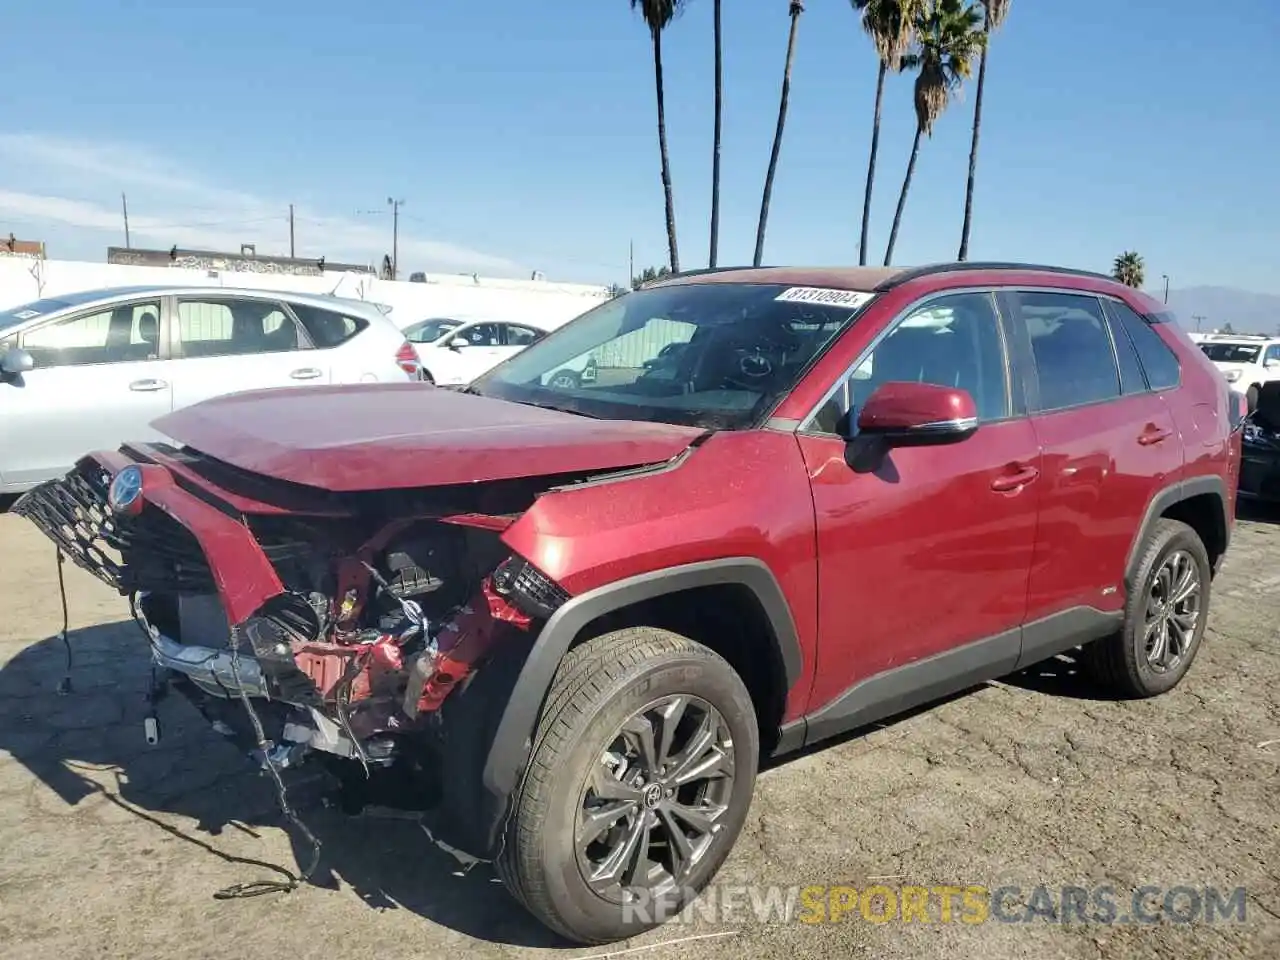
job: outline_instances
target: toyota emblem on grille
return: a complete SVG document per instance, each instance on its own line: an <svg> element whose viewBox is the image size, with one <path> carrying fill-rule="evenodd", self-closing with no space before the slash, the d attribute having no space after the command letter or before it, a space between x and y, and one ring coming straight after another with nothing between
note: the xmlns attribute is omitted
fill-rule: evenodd
<svg viewBox="0 0 1280 960"><path fill-rule="evenodd" d="M140 505L143 483L143 473L137 465L130 465L121 470L112 481L108 491L108 504L115 513L134 512Z"/></svg>

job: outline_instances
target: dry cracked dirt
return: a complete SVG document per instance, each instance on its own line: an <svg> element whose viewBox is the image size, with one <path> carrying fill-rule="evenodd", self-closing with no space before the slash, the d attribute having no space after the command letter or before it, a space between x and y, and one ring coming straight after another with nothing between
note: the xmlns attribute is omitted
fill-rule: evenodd
<svg viewBox="0 0 1280 960"><path fill-rule="evenodd" d="M275 877L274 864L296 871L308 848L292 845L265 780L180 701L162 704L163 740L156 748L143 743L146 650L119 597L67 564L75 669L72 695L56 694L63 667L54 551L24 520L0 515L0 591L6 615L0 625L0 940L6 956L24 958L314 958L609 957L1070 958L1280 958L1280 512L1244 513L1228 560L1217 582L1207 640L1188 679L1172 694L1139 704L1109 701L1061 659L804 755L762 773L746 830L712 891L683 918L632 942L601 948L566 948L520 911L483 864L463 875L412 821L371 816L352 819L318 805L305 816L324 843L324 858L312 884L291 892L223 902L212 894L231 884ZM1174 912L1151 923L1103 923L1092 900L1083 920L1061 909L1066 886L1115 890L1116 916L1127 914L1135 889L1160 888L1140 903L1152 911L1174 887L1246 892L1243 917L1196 918L1190 891L1174 894ZM923 886L1006 888L985 922L967 924L959 897L950 923L933 900L924 920L874 920L887 904L879 895L862 904L855 892L877 884ZM850 908L831 923L830 898Z"/></svg>

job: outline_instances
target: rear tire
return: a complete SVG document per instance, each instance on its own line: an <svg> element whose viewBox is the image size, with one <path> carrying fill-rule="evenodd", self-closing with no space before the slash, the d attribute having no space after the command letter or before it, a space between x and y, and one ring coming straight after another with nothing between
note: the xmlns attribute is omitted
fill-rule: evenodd
<svg viewBox="0 0 1280 960"><path fill-rule="evenodd" d="M576 372L568 369L563 369L558 371L552 376L548 382L548 386L560 389L577 389L581 384L581 378Z"/></svg>
<svg viewBox="0 0 1280 960"><path fill-rule="evenodd" d="M754 707L741 678L718 654L684 636L640 626L602 635L572 650L562 662L546 699L526 774L514 797L512 814L496 866L509 891L540 921L563 937L582 944L608 943L635 936L678 914L712 879L737 839L750 805L758 762L759 738Z"/></svg>
<svg viewBox="0 0 1280 960"><path fill-rule="evenodd" d="M1206 626L1209 607L1212 571L1207 551L1197 532L1185 523L1163 517L1157 521L1143 545L1124 613L1124 625L1118 634L1086 645L1082 651L1083 666L1097 679L1122 696L1135 699L1156 696L1175 688L1186 674L1199 649Z"/></svg>

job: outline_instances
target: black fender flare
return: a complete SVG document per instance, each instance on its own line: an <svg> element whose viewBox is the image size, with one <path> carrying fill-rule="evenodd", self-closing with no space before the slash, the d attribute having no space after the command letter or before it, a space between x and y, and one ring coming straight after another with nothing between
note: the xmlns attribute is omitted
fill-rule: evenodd
<svg viewBox="0 0 1280 960"><path fill-rule="evenodd" d="M636 603L686 589L723 584L740 584L752 591L772 626L786 678L786 690L790 690L801 676L804 663L797 630L783 592L771 570L756 557L733 557L664 568L605 585L570 599L547 620L532 645L500 718L482 774L484 788L504 807L517 785L533 747L532 739L542 704L562 658L582 629L600 616Z"/></svg>
<svg viewBox="0 0 1280 960"><path fill-rule="evenodd" d="M1165 511L1176 504L1194 497L1208 494L1213 496L1219 505L1223 536L1223 553L1229 544L1232 530L1231 519L1228 515L1228 497L1226 483L1219 475L1202 475L1174 482L1156 493L1148 505L1127 556L1124 575L1126 590L1130 589L1142 546L1146 541L1153 526Z"/></svg>

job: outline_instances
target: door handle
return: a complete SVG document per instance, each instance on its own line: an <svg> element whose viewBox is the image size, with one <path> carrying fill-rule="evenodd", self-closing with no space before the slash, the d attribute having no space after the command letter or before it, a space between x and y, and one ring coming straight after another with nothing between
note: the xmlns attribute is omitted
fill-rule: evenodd
<svg viewBox="0 0 1280 960"><path fill-rule="evenodd" d="M322 375L322 371L317 368L301 368L291 372L289 377L299 380L315 379Z"/></svg>
<svg viewBox="0 0 1280 960"><path fill-rule="evenodd" d="M1148 424L1144 431L1139 435L1138 440L1139 444L1144 446L1156 444L1165 440L1172 436L1173 431L1168 429L1160 428L1153 424Z"/></svg>
<svg viewBox="0 0 1280 960"><path fill-rule="evenodd" d="M165 389L169 386L167 382L159 379L140 379L129 384L129 390L136 392L153 392Z"/></svg>
<svg viewBox="0 0 1280 960"><path fill-rule="evenodd" d="M1035 480L1039 475L1039 470L1034 467L1026 467L1016 472L998 477L991 482L991 489L998 492L1009 492L1017 490Z"/></svg>

